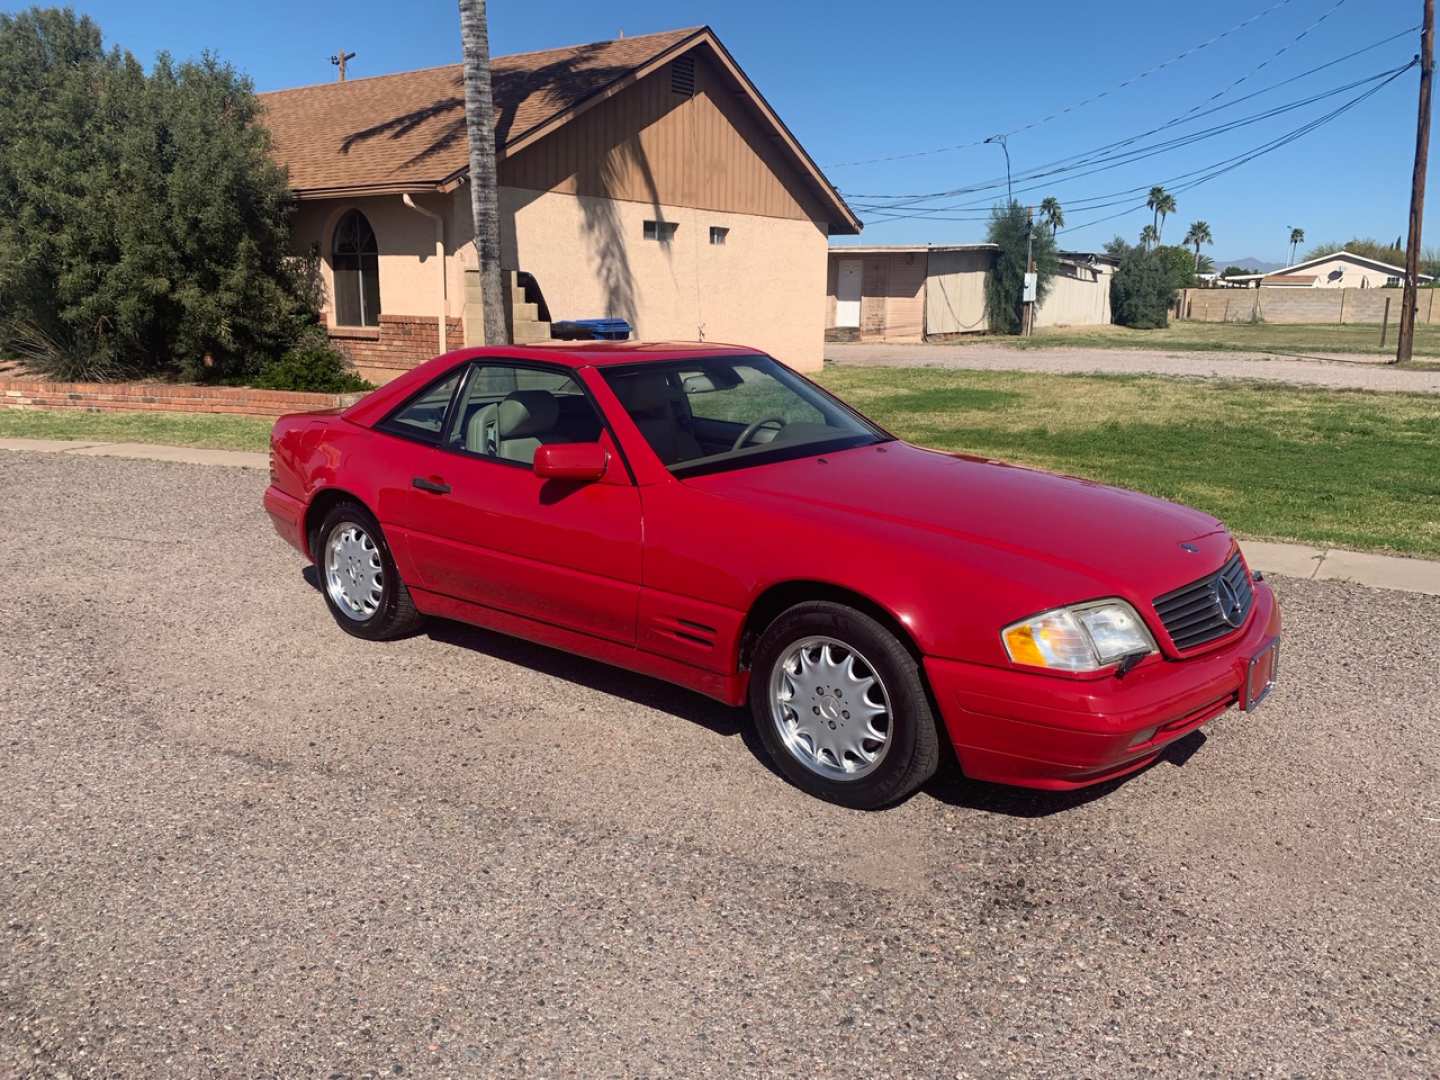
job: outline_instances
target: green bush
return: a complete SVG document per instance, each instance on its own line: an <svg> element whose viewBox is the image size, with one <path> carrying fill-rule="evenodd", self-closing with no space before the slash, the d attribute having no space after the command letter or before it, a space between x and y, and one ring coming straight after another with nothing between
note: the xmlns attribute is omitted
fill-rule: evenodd
<svg viewBox="0 0 1440 1080"><path fill-rule="evenodd" d="M994 265L986 280L986 311L991 332L1018 334L1028 245L1035 261L1037 276L1037 306L1048 294L1052 278L1058 269L1055 240L1049 229L1029 220L1026 210L1017 202L1012 201L1009 206L994 206L987 232L987 241L999 246Z"/></svg>
<svg viewBox="0 0 1440 1080"><path fill-rule="evenodd" d="M250 81L211 55L178 64L162 52L148 71L127 51L105 48L98 26L70 10L34 8L14 14L0 13L0 348L20 355L38 371L64 378L120 378L143 375L244 382L293 347L315 313L289 257L287 176L270 158L268 137Z"/></svg>
<svg viewBox="0 0 1440 1080"><path fill-rule="evenodd" d="M265 389L342 393L374 389L373 385L357 375L349 366L346 358L329 344L323 332L317 329L305 334L299 342L279 358L266 364L251 384Z"/></svg>
<svg viewBox="0 0 1440 1080"><path fill-rule="evenodd" d="M1111 283L1111 302L1113 319L1118 324L1140 329L1154 329L1168 326L1169 308L1175 291L1173 263L1159 252L1141 246L1125 250Z"/></svg>

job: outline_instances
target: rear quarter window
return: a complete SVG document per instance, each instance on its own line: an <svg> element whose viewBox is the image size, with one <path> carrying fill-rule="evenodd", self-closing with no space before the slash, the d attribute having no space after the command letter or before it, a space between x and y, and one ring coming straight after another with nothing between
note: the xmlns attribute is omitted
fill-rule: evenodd
<svg viewBox="0 0 1440 1080"><path fill-rule="evenodd" d="M450 402L461 377L462 371L456 371L426 388L394 412L378 425L381 430L431 444L439 444Z"/></svg>

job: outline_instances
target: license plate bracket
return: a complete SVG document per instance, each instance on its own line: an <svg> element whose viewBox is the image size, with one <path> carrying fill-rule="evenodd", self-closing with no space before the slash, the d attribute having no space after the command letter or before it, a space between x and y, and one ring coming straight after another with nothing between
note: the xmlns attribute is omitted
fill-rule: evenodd
<svg viewBox="0 0 1440 1080"><path fill-rule="evenodd" d="M1251 657L1247 665L1244 685L1242 691L1240 709L1245 712L1253 711L1263 702L1273 688L1278 675L1280 638L1276 637L1271 639Z"/></svg>

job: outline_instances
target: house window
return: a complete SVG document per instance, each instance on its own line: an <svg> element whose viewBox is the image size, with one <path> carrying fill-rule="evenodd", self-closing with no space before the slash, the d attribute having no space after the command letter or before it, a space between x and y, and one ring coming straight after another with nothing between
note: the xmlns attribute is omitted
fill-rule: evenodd
<svg viewBox="0 0 1440 1080"><path fill-rule="evenodd" d="M725 227L711 226L709 230L709 241L711 245L721 246L726 245L729 229Z"/></svg>
<svg viewBox="0 0 1440 1080"><path fill-rule="evenodd" d="M645 220L643 226L643 233L644 239L657 241L663 244L669 244L673 239L678 228L678 223L652 220Z"/></svg>
<svg viewBox="0 0 1440 1080"><path fill-rule="evenodd" d="M378 318L381 310L378 277L378 249L374 232L365 216L357 210L349 210L340 220L335 230L332 243L332 264L334 276L335 323L342 326L378 326Z"/></svg>
<svg viewBox="0 0 1440 1080"><path fill-rule="evenodd" d="M1387 287L1393 288L1398 287L1402 284L1400 276L1389 276L1387 279Z"/></svg>

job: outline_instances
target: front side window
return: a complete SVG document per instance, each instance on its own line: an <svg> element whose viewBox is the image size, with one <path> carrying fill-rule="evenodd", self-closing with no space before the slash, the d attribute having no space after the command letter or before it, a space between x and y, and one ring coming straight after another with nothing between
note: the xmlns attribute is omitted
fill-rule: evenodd
<svg viewBox="0 0 1440 1080"><path fill-rule="evenodd" d="M489 363L471 364L445 441L449 448L484 457L530 466L539 447L551 443L599 442L603 428L597 412L574 378L563 372Z"/></svg>
<svg viewBox="0 0 1440 1080"><path fill-rule="evenodd" d="M657 456L676 473L712 471L879 442L890 437L812 385L765 356L703 357L695 360L605 369L605 378Z"/></svg>
<svg viewBox="0 0 1440 1080"><path fill-rule="evenodd" d="M379 326L380 302L378 275L378 247L374 232L365 216L357 210L350 210L338 221L332 242L335 314L337 326Z"/></svg>

